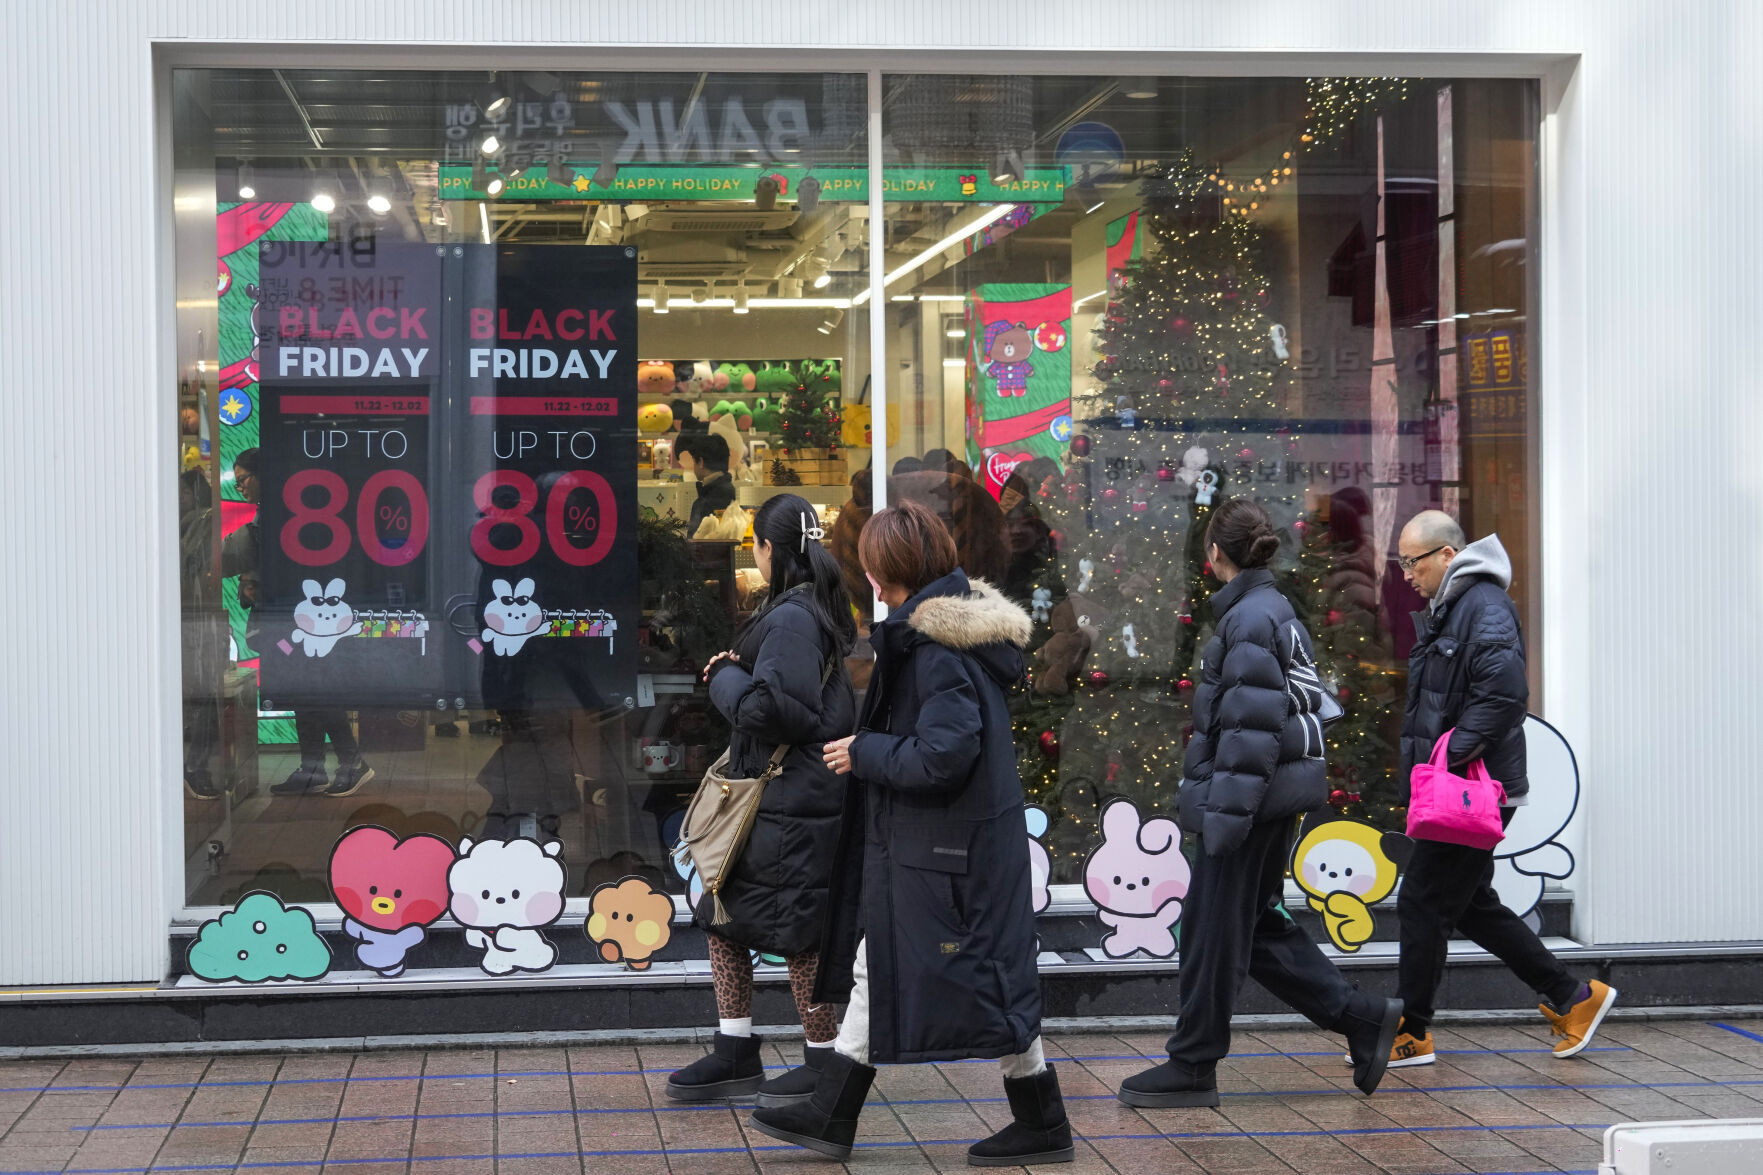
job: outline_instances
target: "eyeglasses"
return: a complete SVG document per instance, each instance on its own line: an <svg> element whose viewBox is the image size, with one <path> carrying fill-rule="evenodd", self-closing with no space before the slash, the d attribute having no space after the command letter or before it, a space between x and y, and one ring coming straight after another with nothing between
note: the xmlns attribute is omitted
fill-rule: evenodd
<svg viewBox="0 0 1763 1175"><path fill-rule="evenodd" d="M1398 557L1397 561L1400 568L1405 572L1412 572L1418 563L1445 549L1451 544L1442 544L1420 555L1409 557Z"/></svg>

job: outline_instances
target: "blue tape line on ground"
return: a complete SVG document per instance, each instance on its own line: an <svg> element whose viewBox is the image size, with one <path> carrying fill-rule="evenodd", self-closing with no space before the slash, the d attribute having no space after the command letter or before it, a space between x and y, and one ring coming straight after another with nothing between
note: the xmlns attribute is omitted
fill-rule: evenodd
<svg viewBox="0 0 1763 1175"><path fill-rule="evenodd" d="M1756 1033L1721 1022L1710 1022L1711 1026L1728 1031L1756 1042L1763 1043L1763 1036Z"/></svg>
<svg viewBox="0 0 1763 1175"><path fill-rule="evenodd" d="M0 1087L0 1093L89 1093L178 1089L300 1086L349 1083L468 1080L497 1078L548 1077L582 1078L668 1074L675 1070L668 1068L588 1071L550 1070L533 1071L351 1076L249 1080L233 1080L112 1085ZM1231 1054L1230 1060L1335 1057L1343 1055L1338 1049L1312 1052L1260 1052ZM1053 1055L1051 1061L1080 1063L1126 1061L1148 1063L1157 1059L1148 1053L1072 1057ZM1474 1049L1438 1050L1438 1056L1553 1054L1550 1048L1521 1049ZM1591 1046L1581 1053L1633 1051L1629 1046ZM939 1065L993 1064L993 1059L968 1059L933 1063ZM765 1071L787 1071L790 1065L765 1065Z"/></svg>

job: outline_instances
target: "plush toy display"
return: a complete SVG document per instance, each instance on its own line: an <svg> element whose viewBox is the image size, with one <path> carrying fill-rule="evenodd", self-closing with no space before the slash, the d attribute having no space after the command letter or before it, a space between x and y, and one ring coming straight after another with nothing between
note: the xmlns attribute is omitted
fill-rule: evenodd
<svg viewBox="0 0 1763 1175"><path fill-rule="evenodd" d="M710 363L706 361L683 361L674 363L675 379L675 394L678 398L693 400L700 398L713 384L713 377Z"/></svg>
<svg viewBox="0 0 1763 1175"><path fill-rule="evenodd" d="M738 428L744 431L751 429L753 422L753 411L744 400L735 400L730 403L730 413L735 419Z"/></svg>
<svg viewBox="0 0 1763 1175"><path fill-rule="evenodd" d="M757 374L754 390L759 394L774 400L780 399L785 395L796 390L799 382L795 371L786 363L777 363L767 362Z"/></svg>
<svg viewBox="0 0 1763 1175"><path fill-rule="evenodd" d="M1073 594L1052 610L1050 623L1054 634L1034 653L1034 690L1041 696L1063 696L1070 692L1071 684L1079 676L1099 635L1094 606L1087 598Z"/></svg>
<svg viewBox="0 0 1763 1175"><path fill-rule="evenodd" d="M639 429L646 432L665 432L673 426L673 415L670 407L666 404L653 403L640 406L637 413Z"/></svg>
<svg viewBox="0 0 1763 1175"><path fill-rule="evenodd" d="M716 369L719 380L717 390L721 391L737 386L743 391L752 392L755 387L756 377L751 367L745 363L724 362Z"/></svg>
<svg viewBox="0 0 1763 1175"><path fill-rule="evenodd" d="M674 388L676 380L674 364L665 362L649 360L651 361L639 361L637 372L638 393L656 395L670 392Z"/></svg>
<svg viewBox="0 0 1763 1175"><path fill-rule="evenodd" d="M712 422L719 420L732 412L732 402L726 399L720 399L709 410L709 417Z"/></svg>
<svg viewBox="0 0 1763 1175"><path fill-rule="evenodd" d="M842 390L842 379L840 362L834 358L824 360L805 360L798 365L797 374L800 382L804 384L817 384L823 394L836 398Z"/></svg>
<svg viewBox="0 0 1763 1175"><path fill-rule="evenodd" d="M773 400L761 396L755 398L752 403L752 428L757 431L768 433L777 432L778 414Z"/></svg>

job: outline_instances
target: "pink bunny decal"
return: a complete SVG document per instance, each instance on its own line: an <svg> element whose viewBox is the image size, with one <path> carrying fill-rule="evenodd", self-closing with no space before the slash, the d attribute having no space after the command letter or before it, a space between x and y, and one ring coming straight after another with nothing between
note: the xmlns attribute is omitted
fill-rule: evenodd
<svg viewBox="0 0 1763 1175"><path fill-rule="evenodd" d="M1140 950L1155 958L1170 959L1176 952L1175 926L1180 917L1191 876L1189 865L1180 848L1181 834L1174 820L1158 817L1143 822L1133 802L1115 798L1104 807L1101 819L1103 838L1085 863L1085 890L1098 907L1099 920L1112 929L1100 945L1110 958L1123 958Z"/></svg>

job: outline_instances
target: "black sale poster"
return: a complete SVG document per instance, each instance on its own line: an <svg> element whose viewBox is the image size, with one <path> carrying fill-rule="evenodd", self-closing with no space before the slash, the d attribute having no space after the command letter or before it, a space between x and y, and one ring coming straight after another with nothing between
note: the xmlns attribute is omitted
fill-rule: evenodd
<svg viewBox="0 0 1763 1175"><path fill-rule="evenodd" d="M437 519L431 489L440 439L435 424L444 404L445 326L438 279L443 258L434 247L369 241L287 242L265 250L262 259L260 592L257 617L264 635L260 676L265 707L433 704L443 673L433 622Z"/></svg>
<svg viewBox="0 0 1763 1175"><path fill-rule="evenodd" d="M468 527L461 558L449 562L448 627L465 641L457 687L466 705L507 711L620 708L635 693L636 633L640 620L636 555L636 259L625 247L468 246L449 298L459 301L462 336L454 357L458 389L450 414L456 475L449 487L448 510Z"/></svg>

